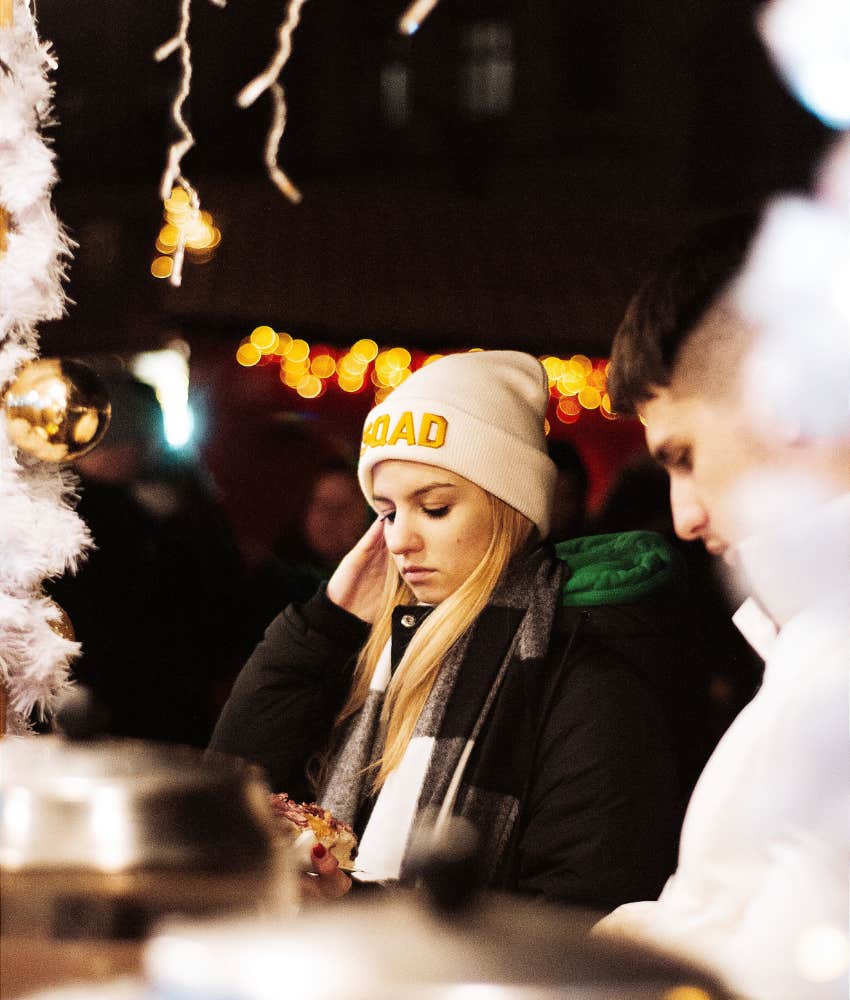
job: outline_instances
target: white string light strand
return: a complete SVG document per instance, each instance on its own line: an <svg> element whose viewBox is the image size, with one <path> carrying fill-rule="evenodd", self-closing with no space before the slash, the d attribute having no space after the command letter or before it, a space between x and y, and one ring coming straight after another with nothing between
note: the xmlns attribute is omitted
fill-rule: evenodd
<svg viewBox="0 0 850 1000"><path fill-rule="evenodd" d="M182 107L190 92L192 75L191 52L188 40L191 0L181 0L180 13L180 21L177 33L154 52L154 59L158 62L164 61L179 48L182 69L180 85L171 105L171 117L182 136L170 145L160 185L160 197L164 201L169 197L176 180L191 196L195 191L180 171L182 158L194 145L194 138L183 116Z"/></svg>
<svg viewBox="0 0 850 1000"><path fill-rule="evenodd" d="M414 0L405 11L399 20L398 25L399 32L406 35L411 35L415 33L426 18L438 4L439 0Z"/></svg>
<svg viewBox="0 0 850 1000"><path fill-rule="evenodd" d="M291 55L292 45L292 35L299 22L301 9L307 0L289 0L286 15L278 30L278 47L266 69L243 88L237 96L237 104L243 108L249 107L265 90L270 90L273 104L272 121L268 131L264 154L264 161L269 177L282 193L294 203L299 203L302 199L301 194L280 167L278 163L279 146L285 129L287 110L283 87L279 83L280 73Z"/></svg>
<svg viewBox="0 0 850 1000"><path fill-rule="evenodd" d="M191 9L191 0L181 0L179 28L175 35L155 50L154 59L158 62L162 62L179 49L181 62L181 82L171 106L171 117L182 137L169 146L167 158L160 184L160 197L164 202L169 198L176 182L187 192L191 208L189 221L196 219L200 212L200 199L195 189L181 171L182 158L195 144L194 137L183 116L182 108L190 92L192 75L191 48L188 39ZM184 257L185 235L184 226L179 226L178 242L169 279L172 285L179 286L182 280L182 268ZM228 0L209 0L216 6L224 8Z"/></svg>

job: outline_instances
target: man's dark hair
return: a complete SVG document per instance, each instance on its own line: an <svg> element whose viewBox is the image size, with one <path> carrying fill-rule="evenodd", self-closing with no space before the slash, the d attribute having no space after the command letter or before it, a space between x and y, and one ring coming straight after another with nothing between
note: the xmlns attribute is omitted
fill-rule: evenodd
<svg viewBox="0 0 850 1000"><path fill-rule="evenodd" d="M741 267L756 231L759 217L756 212L721 219L704 225L666 256L658 267L631 299L622 322L614 337L611 354L608 387L613 409L620 415L634 415L638 405L652 397L654 387L670 385L679 350Z"/></svg>

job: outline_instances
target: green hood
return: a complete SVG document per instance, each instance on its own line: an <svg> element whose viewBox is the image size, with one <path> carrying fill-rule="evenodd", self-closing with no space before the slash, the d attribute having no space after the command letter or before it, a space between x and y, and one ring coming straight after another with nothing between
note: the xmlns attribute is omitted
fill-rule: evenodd
<svg viewBox="0 0 850 1000"><path fill-rule="evenodd" d="M558 558L566 564L568 574L562 590L562 606L581 607L631 603L670 586L685 585L685 569L681 558L661 534L650 531L631 531L618 533L579 537L558 543L555 548Z"/></svg>

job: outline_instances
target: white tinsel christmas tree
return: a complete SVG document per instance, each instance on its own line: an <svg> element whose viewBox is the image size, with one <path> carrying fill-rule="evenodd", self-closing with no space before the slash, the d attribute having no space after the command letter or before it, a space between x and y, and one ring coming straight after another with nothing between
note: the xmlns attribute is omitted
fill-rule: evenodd
<svg viewBox="0 0 850 1000"><path fill-rule="evenodd" d="M56 179L54 157L42 134L51 112L52 87L47 74L56 67L49 44L39 40L28 0L0 0L0 398L18 373L38 356L37 323L62 316L66 300L62 285L71 246L51 206L51 191ZM5 709L5 732L27 733L31 715L48 713L58 694L68 685L69 665L80 649L61 626L63 612L42 593L42 581L72 568L91 541L86 527L71 507L75 482L70 471L52 462L39 460L11 443L6 409L0 412L0 684L5 705L0 705L0 727Z"/></svg>

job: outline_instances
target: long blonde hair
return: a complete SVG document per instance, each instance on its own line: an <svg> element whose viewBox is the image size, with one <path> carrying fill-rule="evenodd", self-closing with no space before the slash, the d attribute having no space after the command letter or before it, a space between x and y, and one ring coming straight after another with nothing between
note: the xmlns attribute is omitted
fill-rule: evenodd
<svg viewBox="0 0 850 1000"><path fill-rule="evenodd" d="M446 654L484 608L510 560L529 538L533 525L529 519L489 493L491 536L489 546L476 568L457 590L438 604L417 630L387 688L382 713L385 739L383 755L372 765L376 771L372 792L379 790L389 773L399 765ZM393 609L400 604L415 604L416 598L390 561L379 608L368 639L359 655L349 696L335 721L335 731L364 704L378 659L390 637Z"/></svg>

